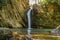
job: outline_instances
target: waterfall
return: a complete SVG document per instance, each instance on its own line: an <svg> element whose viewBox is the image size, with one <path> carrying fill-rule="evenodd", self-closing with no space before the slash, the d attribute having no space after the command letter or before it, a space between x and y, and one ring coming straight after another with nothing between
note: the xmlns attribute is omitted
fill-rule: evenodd
<svg viewBox="0 0 60 40"><path fill-rule="evenodd" d="M30 35L31 29L30 31L31 27L31 16L30 12L31 14L31 9L29 9L27 13L28 23L28 35Z"/></svg>
<svg viewBox="0 0 60 40"><path fill-rule="evenodd" d="M31 6L27 13L28 24L28 28L27 32L28 36L30 36L31 30L31 11L32 9ZM27 39L25 40L29 40L31 39Z"/></svg>

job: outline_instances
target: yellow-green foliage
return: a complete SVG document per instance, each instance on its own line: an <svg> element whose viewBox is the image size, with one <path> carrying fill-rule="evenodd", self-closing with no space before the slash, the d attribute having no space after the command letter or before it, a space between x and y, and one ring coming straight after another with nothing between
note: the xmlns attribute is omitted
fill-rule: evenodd
<svg viewBox="0 0 60 40"><path fill-rule="evenodd" d="M1 26L3 27L4 26L5 27L6 26L7 27L8 24L11 25L12 27L21 27L22 25L20 23L22 20L21 16L23 17L24 14L27 9L30 6L28 5L28 1L27 0L9 0L9 1L8 0L1 0L1 2L2 2L0 6L1 6L1 9L0 9L0 19L1 21L0 21L0 28ZM6 4L6 5L2 6L3 3L4 3L3 1L8 1ZM20 16L20 15L22 15ZM6 24L6 25L5 25Z"/></svg>
<svg viewBox="0 0 60 40"><path fill-rule="evenodd" d="M54 27L58 27L56 26L60 25L60 10L59 12L60 5L59 5L55 2L53 3L47 3L49 4L45 5L45 7L42 5L38 5L37 8L38 13L36 15L34 21L35 19L35 25L39 26L38 25L40 26L51 27L53 28Z"/></svg>

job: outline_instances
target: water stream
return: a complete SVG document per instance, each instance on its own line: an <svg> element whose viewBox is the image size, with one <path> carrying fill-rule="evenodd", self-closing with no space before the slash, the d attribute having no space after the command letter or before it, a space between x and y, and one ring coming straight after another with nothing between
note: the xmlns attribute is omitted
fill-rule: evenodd
<svg viewBox="0 0 60 40"><path fill-rule="evenodd" d="M31 6L27 13L28 25L27 34L30 39L31 27L31 11L32 9ZM27 38L26 40L31 40Z"/></svg>

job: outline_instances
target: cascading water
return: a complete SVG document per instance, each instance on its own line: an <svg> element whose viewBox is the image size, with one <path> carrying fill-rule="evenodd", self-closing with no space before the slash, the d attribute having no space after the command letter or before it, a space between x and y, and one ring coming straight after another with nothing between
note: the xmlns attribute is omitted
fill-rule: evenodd
<svg viewBox="0 0 60 40"><path fill-rule="evenodd" d="M28 25L27 35L27 39L25 40L30 40L30 36L31 30L31 12L32 8L31 6L27 13Z"/></svg>

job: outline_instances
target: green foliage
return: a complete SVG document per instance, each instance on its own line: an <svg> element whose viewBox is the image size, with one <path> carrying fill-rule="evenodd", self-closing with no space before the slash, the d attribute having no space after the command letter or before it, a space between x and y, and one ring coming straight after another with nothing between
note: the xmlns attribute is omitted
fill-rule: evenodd
<svg viewBox="0 0 60 40"><path fill-rule="evenodd" d="M37 27L48 27L46 28L50 27L48 28L54 28L58 26L59 24L60 26L60 8L59 10L60 6L58 3L54 2L53 3L51 2L46 5L45 6L44 8L43 5L36 6L39 8L37 8L38 12L35 16L34 14L33 21L32 20L33 24L33 25L37 25Z"/></svg>
<svg viewBox="0 0 60 40"><path fill-rule="evenodd" d="M12 37L12 32L10 31L5 31L7 30L3 31L5 30L0 30L0 40L5 40L7 39L10 40L8 39ZM5 34L5 32L6 32L6 33Z"/></svg>
<svg viewBox="0 0 60 40"><path fill-rule="evenodd" d="M3 6L6 6L9 0L0 0L0 8L1 10Z"/></svg>
<svg viewBox="0 0 60 40"><path fill-rule="evenodd" d="M57 0L46 0L49 2L55 2Z"/></svg>
<svg viewBox="0 0 60 40"><path fill-rule="evenodd" d="M0 4L5 5L8 3L8 0L0 0Z"/></svg>

